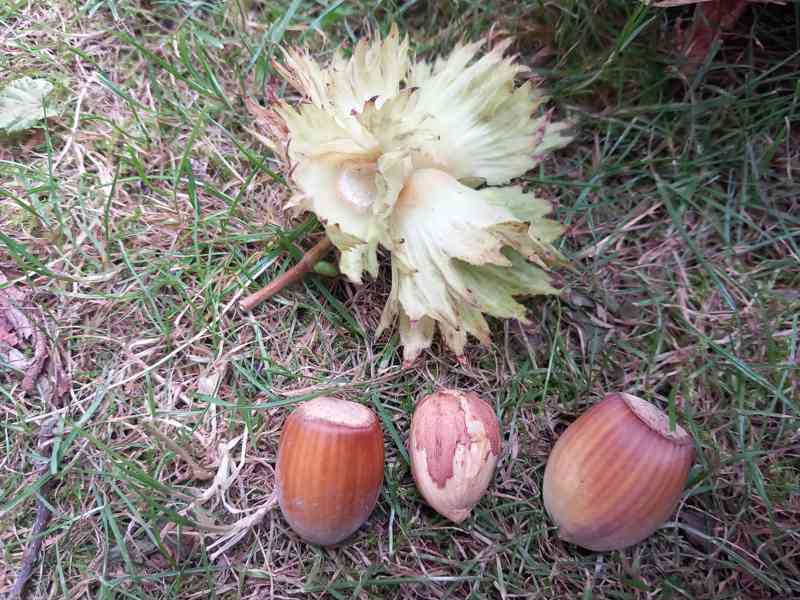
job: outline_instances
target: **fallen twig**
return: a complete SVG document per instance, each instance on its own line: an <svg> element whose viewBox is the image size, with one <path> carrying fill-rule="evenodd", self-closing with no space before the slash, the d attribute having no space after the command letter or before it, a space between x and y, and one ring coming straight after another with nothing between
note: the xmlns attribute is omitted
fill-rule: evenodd
<svg viewBox="0 0 800 600"><path fill-rule="evenodd" d="M280 276L272 281L260 290L244 298L239 304L241 310L248 312L264 301L271 297L287 286L299 280L315 266L332 248L332 244L328 238L324 237L306 253L300 261Z"/></svg>
<svg viewBox="0 0 800 600"><path fill-rule="evenodd" d="M30 309L38 322L39 326L35 325L33 329L34 333L33 337L34 355L33 359L24 376L22 384L22 389L29 392L35 388L49 355L46 336L41 326L44 324L44 316L40 308Z"/></svg>
<svg viewBox="0 0 800 600"><path fill-rule="evenodd" d="M30 531L30 536L20 564L15 582L5 600L17 600L21 599L25 587L32 574L44 540L43 534L50 520L52 514L45 499L55 479L51 478L43 483L37 496L37 507L35 520ZM36 471L36 475L40 478L46 476L49 466L49 460L52 447L53 431L57 419L53 417L44 423L40 430L38 441L38 450L43 459Z"/></svg>

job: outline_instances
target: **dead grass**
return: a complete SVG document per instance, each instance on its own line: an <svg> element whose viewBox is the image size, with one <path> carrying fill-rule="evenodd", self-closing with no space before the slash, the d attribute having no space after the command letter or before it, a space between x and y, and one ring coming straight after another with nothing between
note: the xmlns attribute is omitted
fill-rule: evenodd
<svg viewBox="0 0 800 600"><path fill-rule="evenodd" d="M343 5L322 16L323 36L308 29L326 10L310 3L95 3L16 3L0 10L3 75L30 74L51 79L64 112L41 129L0 141L0 271L29 290L56 330L72 383L66 406L54 411L21 389L18 374L0 368L0 590L8 588L30 535L37 487L50 477L53 514L28 597L245 598L335 597L440 598L787 598L800 593L797 559L800 488L798 421L798 177L796 47L799 16L785 7L780 19L763 11L746 17L756 36L741 36L706 68L707 80L664 82L671 60L657 44L669 23L663 11L637 12L625 3L570 3L559 8L523 4ZM319 236L315 222L281 211L288 193L242 101L242 93L258 94L269 76L274 37L309 43L321 54L394 17L410 31L420 52L438 50L491 28L516 34L524 57L551 82L557 107L580 120L580 140L526 179L557 202L559 215L570 227L563 244L580 271L566 275L563 298L530 301L532 325L496 322L493 347L471 346L463 364L436 346L411 369L403 370L395 338L373 336L388 291L385 278L360 287L314 274L247 316L237 311L237 299L294 262ZM644 543L622 552L591 554L559 540L540 500L544 464L558 434L606 390L625 389L678 413L696 441L698 457L681 507L673 520ZM381 416L387 443L386 483L376 511L355 537L337 549L318 549L300 542L270 505L277 437L292 404L328 391L369 403ZM474 390L494 403L507 439L493 487L472 518L455 528L423 504L411 480L403 444L416 398L442 384ZM38 428L50 415L58 419L55 456L46 478L36 477ZM239 531L244 537L217 554Z"/></svg>

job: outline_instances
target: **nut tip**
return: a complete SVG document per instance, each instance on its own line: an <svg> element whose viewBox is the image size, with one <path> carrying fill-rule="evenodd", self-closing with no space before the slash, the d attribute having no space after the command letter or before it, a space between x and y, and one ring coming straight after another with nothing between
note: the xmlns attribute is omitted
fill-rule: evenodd
<svg viewBox="0 0 800 600"><path fill-rule="evenodd" d="M680 445L686 445L691 444L691 437L686 430L676 423L672 427L668 415L653 404L636 396L625 393L615 394L620 397L631 411L649 428L663 437Z"/></svg>
<svg viewBox="0 0 800 600"><path fill-rule="evenodd" d="M306 402L299 407L302 415L307 418L320 420L346 427L357 428L370 427L376 420L374 413L364 405L351 401L330 397L322 396Z"/></svg>

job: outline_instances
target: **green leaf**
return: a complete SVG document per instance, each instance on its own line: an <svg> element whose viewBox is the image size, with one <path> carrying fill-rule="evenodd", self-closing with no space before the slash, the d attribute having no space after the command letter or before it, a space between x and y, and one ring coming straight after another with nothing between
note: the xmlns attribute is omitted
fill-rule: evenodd
<svg viewBox="0 0 800 600"><path fill-rule="evenodd" d="M24 77L9 84L0 94L0 129L5 129L9 132L18 132L29 128L45 116L44 99L53 90L53 86L50 82L43 79L35 79L28 77ZM57 113L48 111L47 115L53 115Z"/></svg>

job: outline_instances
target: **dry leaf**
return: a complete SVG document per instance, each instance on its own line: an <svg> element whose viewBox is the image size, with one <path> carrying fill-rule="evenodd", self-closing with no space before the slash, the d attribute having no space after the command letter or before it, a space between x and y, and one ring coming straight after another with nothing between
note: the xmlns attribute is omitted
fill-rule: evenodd
<svg viewBox="0 0 800 600"><path fill-rule="evenodd" d="M227 361L223 360L222 361L214 362L202 376L198 378L197 387L197 393L208 396L216 396L221 381L224 377L227 370Z"/></svg>
<svg viewBox="0 0 800 600"><path fill-rule="evenodd" d="M30 292L17 285L10 285L0 289L0 360L18 370L24 372L22 389L28 393L38 387L48 402L61 397L69 391L69 382L65 374L59 353L50 349L46 332L46 320L42 309L30 301ZM0 271L0 285L9 283L6 276ZM25 356L23 344L31 347L30 358Z"/></svg>
<svg viewBox="0 0 800 600"><path fill-rule="evenodd" d="M680 25L676 26L675 45L678 51L683 54L686 62L682 70L688 74L704 63L713 45L721 36L723 32L731 30L735 25L751 0L726 0L686 1L680 0L656 3L657 7L669 7L684 4L696 4L692 25L688 32L684 32Z"/></svg>
<svg viewBox="0 0 800 600"><path fill-rule="evenodd" d="M5 344L12 347L16 346L19 342L14 332L10 330L7 322L0 316L0 344Z"/></svg>

